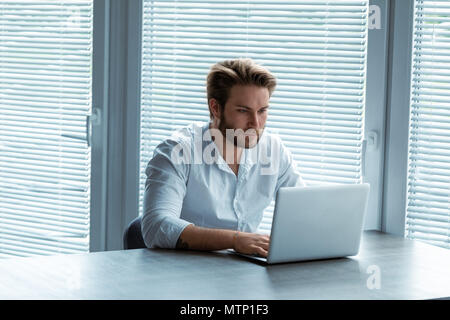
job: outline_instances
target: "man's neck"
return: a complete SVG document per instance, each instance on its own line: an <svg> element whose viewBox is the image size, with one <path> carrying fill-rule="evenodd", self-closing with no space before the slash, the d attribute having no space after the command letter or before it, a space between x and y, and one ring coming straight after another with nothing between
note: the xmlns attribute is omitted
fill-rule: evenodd
<svg viewBox="0 0 450 320"><path fill-rule="evenodd" d="M227 140L225 136L221 133L220 133L219 129L210 124L209 129L215 129L211 135L214 136L214 142L223 158L233 171L239 167L239 163L241 158L243 149L236 146L231 142Z"/></svg>

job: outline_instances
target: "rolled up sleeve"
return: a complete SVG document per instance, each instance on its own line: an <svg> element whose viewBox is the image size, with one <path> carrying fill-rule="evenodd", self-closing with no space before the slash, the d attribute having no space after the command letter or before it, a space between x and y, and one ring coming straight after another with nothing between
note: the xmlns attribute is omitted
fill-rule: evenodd
<svg viewBox="0 0 450 320"><path fill-rule="evenodd" d="M143 206L142 233L146 246L150 248L158 247L163 248L175 248L178 238L185 227L191 223L180 218L183 202L186 192L186 186L189 173L189 164L173 162L172 151L179 142L170 140L166 140L156 147L153 158L149 162L145 171L147 176L145 187Z"/></svg>

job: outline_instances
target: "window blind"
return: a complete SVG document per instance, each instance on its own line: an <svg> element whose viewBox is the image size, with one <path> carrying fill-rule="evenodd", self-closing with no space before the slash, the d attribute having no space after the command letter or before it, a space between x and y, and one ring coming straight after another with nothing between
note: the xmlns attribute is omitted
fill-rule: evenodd
<svg viewBox="0 0 450 320"><path fill-rule="evenodd" d="M89 248L90 149L86 143L86 118L91 108L92 1L79 0L75 1L0 1L0 257L44 255L63 253L87 252Z"/></svg>
<svg viewBox="0 0 450 320"><path fill-rule="evenodd" d="M446 248L450 248L450 78L450 3L446 1L415 1L412 65L408 166L406 218L406 237L421 240Z"/></svg>
<svg viewBox="0 0 450 320"><path fill-rule="evenodd" d="M193 121L210 121L206 97L206 77L211 65L221 60L248 57L265 66L277 76L278 86L271 99L267 127L280 135L284 143L290 150L304 179L308 184L331 183L358 183L362 181L361 170L361 158L364 124L365 80L368 12L368 1L187 1L144 1L142 68L142 88L140 206L141 214L145 179L145 167L152 156L154 147L176 129ZM270 230L274 202L264 213L261 231Z"/></svg>

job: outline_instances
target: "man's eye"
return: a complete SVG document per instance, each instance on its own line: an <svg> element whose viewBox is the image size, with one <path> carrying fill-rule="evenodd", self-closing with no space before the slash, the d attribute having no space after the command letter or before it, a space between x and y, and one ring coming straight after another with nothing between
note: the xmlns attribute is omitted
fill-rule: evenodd
<svg viewBox="0 0 450 320"><path fill-rule="evenodd" d="M258 113L263 113L267 111L267 109L263 109L258 111L260 112Z"/></svg>
<svg viewBox="0 0 450 320"><path fill-rule="evenodd" d="M243 113L247 112L246 111L245 109L239 109L238 112Z"/></svg>

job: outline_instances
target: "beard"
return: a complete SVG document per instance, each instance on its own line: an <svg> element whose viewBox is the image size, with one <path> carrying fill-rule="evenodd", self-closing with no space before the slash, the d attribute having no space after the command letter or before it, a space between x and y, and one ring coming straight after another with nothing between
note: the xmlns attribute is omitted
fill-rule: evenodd
<svg viewBox="0 0 450 320"><path fill-rule="evenodd" d="M258 143L263 133L265 127L259 130L250 128L244 131L243 129L237 129L227 122L225 117L223 113L221 114L220 123L218 128L221 133L228 141L233 143L235 147L243 148L248 149L255 147ZM227 131L230 133L227 135Z"/></svg>

